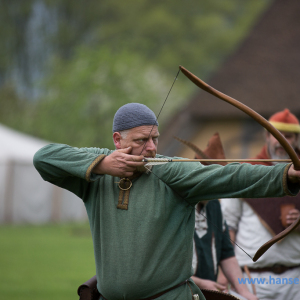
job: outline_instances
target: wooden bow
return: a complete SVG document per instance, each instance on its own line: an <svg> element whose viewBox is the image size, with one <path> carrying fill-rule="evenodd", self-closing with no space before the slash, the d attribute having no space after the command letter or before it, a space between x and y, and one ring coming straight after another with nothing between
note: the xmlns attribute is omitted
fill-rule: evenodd
<svg viewBox="0 0 300 300"><path fill-rule="evenodd" d="M188 78L196 85L207 92L232 105L236 107L241 110L254 119L273 135L278 141L288 154L292 161L294 165L294 170L300 170L300 161L296 153L292 147L281 133L272 125L268 121L255 111L250 108L237 100L226 95L213 88L197 77L185 68L180 65L180 69L184 75ZM254 262L258 260L273 244L282 239L286 236L300 224L300 216L296 221L283 231L275 236L259 248L252 259Z"/></svg>

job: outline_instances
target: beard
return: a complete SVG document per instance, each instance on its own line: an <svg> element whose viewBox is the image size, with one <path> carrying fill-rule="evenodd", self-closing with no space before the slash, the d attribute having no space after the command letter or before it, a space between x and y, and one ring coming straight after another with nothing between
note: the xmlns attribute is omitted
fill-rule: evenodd
<svg viewBox="0 0 300 300"><path fill-rule="evenodd" d="M270 155L271 158L274 159L288 159L290 158L288 154L284 151L284 153L280 154L276 154L276 149L280 147L271 147L268 145L268 151ZM274 165L280 163L278 162L273 162Z"/></svg>

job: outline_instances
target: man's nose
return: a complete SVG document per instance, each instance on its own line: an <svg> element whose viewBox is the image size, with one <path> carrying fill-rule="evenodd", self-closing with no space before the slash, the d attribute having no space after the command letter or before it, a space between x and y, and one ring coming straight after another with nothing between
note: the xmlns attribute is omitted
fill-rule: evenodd
<svg viewBox="0 0 300 300"><path fill-rule="evenodd" d="M156 148L156 146L153 140L153 139L150 138L147 142L146 147L147 150L155 150Z"/></svg>

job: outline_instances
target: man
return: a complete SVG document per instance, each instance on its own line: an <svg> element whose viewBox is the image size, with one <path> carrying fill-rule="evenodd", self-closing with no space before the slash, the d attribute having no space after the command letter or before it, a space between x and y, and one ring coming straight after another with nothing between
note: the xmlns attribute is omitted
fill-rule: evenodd
<svg viewBox="0 0 300 300"><path fill-rule="evenodd" d="M195 214L194 248L193 255L193 276L191 277L198 287L202 289L217 291L228 292L228 285L220 281L220 276L230 282L231 286L239 295L235 294L230 288L229 292L239 298L250 300L257 300L257 297L250 293L246 285L239 283L238 279L242 278L242 273L235 256L233 247L229 236L228 227L223 217L219 200L212 200L210 201L201 201L196 205ZM192 143L178 138L175 138L195 151L195 159L225 159L225 154L219 134L215 133L210 139L204 152ZM218 163L226 166L226 163L220 162ZM202 163L208 165L210 163ZM218 272L220 268L222 272Z"/></svg>
<svg viewBox="0 0 300 300"><path fill-rule="evenodd" d="M34 156L34 165L44 179L76 194L83 200L87 211L93 240L97 279L97 287L101 295L100 299L112 300L117 299L156 299L164 300L176 299L181 300L192 299L193 294L199 294L200 299L205 299L198 288L190 278L192 274L191 268L193 247L192 240L194 228L194 207L199 201L214 199L221 197L268 197L294 195L299 192L299 184L300 172L295 171L292 165L280 165L272 167L231 164L224 167L218 165L204 166L198 163L171 163L153 167L149 173L138 171L146 164L142 161L144 157L164 157L156 154L159 134L157 121L153 112L143 104L131 103L123 106L116 112L113 123L113 140L117 150L94 148L74 148L67 145L51 144L40 149ZM265 187L272 177L273 184Z"/></svg>
<svg viewBox="0 0 300 300"><path fill-rule="evenodd" d="M296 220L299 215L300 203L299 195L295 197L288 196L278 199L271 198L260 201L262 199L222 199L222 208L224 216L230 229L230 234L233 240L249 254L253 256L258 248L276 234L282 231ZM245 272L249 269L247 277L251 276L256 283L253 287L256 292L259 299L282 299L289 300L300 299L300 293L299 282L295 281L300 275L300 232L297 228L288 236L280 242L274 245L254 264L249 257L239 249L235 248L237 258L241 267ZM300 127L298 119L287 109L273 115L269 120L285 137L299 156L299 137ZM266 132L266 143L256 158L263 159L268 158L281 159L288 158L287 154L275 138ZM273 163L263 163L270 166Z"/></svg>

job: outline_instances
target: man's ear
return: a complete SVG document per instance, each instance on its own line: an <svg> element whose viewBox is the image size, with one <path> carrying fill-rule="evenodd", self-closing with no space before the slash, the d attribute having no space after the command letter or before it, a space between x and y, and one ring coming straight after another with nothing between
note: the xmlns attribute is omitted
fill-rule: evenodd
<svg viewBox="0 0 300 300"><path fill-rule="evenodd" d="M118 132L114 132L113 135L113 139L116 149L121 149L121 142L120 142L122 138L120 133Z"/></svg>

